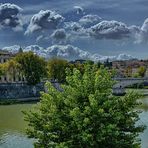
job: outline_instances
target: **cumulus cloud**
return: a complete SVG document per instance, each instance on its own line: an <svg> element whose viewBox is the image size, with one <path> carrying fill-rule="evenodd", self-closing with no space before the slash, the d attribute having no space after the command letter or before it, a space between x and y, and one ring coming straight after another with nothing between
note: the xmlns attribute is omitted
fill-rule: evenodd
<svg viewBox="0 0 148 148"><path fill-rule="evenodd" d="M31 18L30 23L25 33L26 34L30 34L35 32L38 31L48 30L53 29L57 29L58 27L64 19L61 15L56 13L56 12L48 10L41 10L40 12L36 14Z"/></svg>
<svg viewBox="0 0 148 148"><path fill-rule="evenodd" d="M140 32L138 33L136 37L137 37L137 43L148 42L148 18L146 19L145 20L141 28L140 27Z"/></svg>
<svg viewBox="0 0 148 148"><path fill-rule="evenodd" d="M79 38L85 38L89 37L89 33L88 30L87 30L77 22L65 22L65 27L64 27L66 31L69 35L69 39L73 41L73 40L77 40Z"/></svg>
<svg viewBox="0 0 148 148"><path fill-rule="evenodd" d="M90 54L86 51L81 50L78 48L71 45L54 45L52 46L48 48L47 47L48 54L50 58L53 57L57 57L64 58L69 60L80 59L88 59L89 55Z"/></svg>
<svg viewBox="0 0 148 148"><path fill-rule="evenodd" d="M23 26L22 22L20 18L20 13L22 10L20 7L14 4L6 3L2 4L0 4L0 28L7 28L7 27L11 28L15 31L19 31L22 30L22 26Z"/></svg>
<svg viewBox="0 0 148 148"><path fill-rule="evenodd" d="M122 39L126 37L129 37L130 33L130 31L126 24L125 24L121 22L116 21L112 20L114 21L103 21L91 27L89 31L90 35L91 36L92 36L98 39Z"/></svg>
<svg viewBox="0 0 148 148"><path fill-rule="evenodd" d="M82 30L82 26L77 22L65 22L65 24L64 28L67 30L73 31L76 32L80 32L78 31Z"/></svg>
<svg viewBox="0 0 148 148"><path fill-rule="evenodd" d="M99 54L91 54L91 53L84 50L82 50L77 47L75 47L71 45L54 45L47 48L44 48L37 45L31 45L26 47L25 48L24 46L23 51L31 51L38 55L43 57L47 59L55 57L63 58L69 60L74 60L78 59L91 60L96 62L99 61L103 62L107 60L107 59L111 61L120 60L126 60L135 59L131 56L126 54L122 54L115 56L103 56ZM13 53L17 53L18 52L20 47L17 45L13 45L15 46L7 47L3 48L3 50L6 50Z"/></svg>
<svg viewBox="0 0 148 148"><path fill-rule="evenodd" d="M76 9L77 14L85 14L84 9L80 6L74 6L75 11Z"/></svg>
<svg viewBox="0 0 148 148"><path fill-rule="evenodd" d="M93 15L89 14L90 15L86 15L82 17L79 21L79 23L83 26L87 28L92 26L96 24L101 22L102 18L97 15Z"/></svg>
<svg viewBox="0 0 148 148"><path fill-rule="evenodd" d="M19 51L20 47L19 45L12 45L14 46L10 46L2 48L2 50L8 51L12 53L17 53Z"/></svg>
<svg viewBox="0 0 148 148"><path fill-rule="evenodd" d="M52 33L51 38L52 38L54 42L58 42L61 43L66 42L67 38L68 37L66 32L65 29L58 29L56 30Z"/></svg>

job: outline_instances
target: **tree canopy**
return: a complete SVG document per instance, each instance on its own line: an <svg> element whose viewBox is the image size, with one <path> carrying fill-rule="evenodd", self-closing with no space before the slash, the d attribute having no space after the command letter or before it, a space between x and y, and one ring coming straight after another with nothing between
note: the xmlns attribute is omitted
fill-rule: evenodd
<svg viewBox="0 0 148 148"><path fill-rule="evenodd" d="M40 82L42 78L44 78L47 72L46 65L47 64L45 60L32 52L25 52L23 53L19 53L15 58L16 62L19 64L19 68L22 73L24 74L25 78L29 85L34 85Z"/></svg>
<svg viewBox="0 0 148 148"><path fill-rule="evenodd" d="M65 81L66 75L65 71L68 66L68 61L61 59L54 58L52 59L51 59L48 61L47 68L48 77L51 79L58 80L58 82L62 82Z"/></svg>
<svg viewBox="0 0 148 148"><path fill-rule="evenodd" d="M144 77L146 72L146 67L144 66L140 66L138 70L138 74L140 77Z"/></svg>
<svg viewBox="0 0 148 148"><path fill-rule="evenodd" d="M144 126L136 125L135 124L138 120L138 113L135 109L138 105L137 100L140 96L132 92L121 97L112 95L112 88L115 83L112 79L112 73L107 70L108 69L100 68L98 71L95 66L89 66L87 65L83 74L76 68L72 70L67 70L66 75L67 73L66 81L67 83L61 86L63 90L62 92L57 90L49 83L45 86L49 89L47 93L42 93L41 101L36 107L29 112L25 112L25 120L28 121L29 129L28 127L27 133L30 138L36 138L35 147L40 148L38 147L50 148L48 147L59 148L98 148L135 148L139 147L139 141L137 139L138 134L144 130Z"/></svg>

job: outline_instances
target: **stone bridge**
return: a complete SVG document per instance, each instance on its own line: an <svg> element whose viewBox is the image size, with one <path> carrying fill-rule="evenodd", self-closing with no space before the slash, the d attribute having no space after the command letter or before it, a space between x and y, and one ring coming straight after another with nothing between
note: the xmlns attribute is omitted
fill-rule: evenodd
<svg viewBox="0 0 148 148"><path fill-rule="evenodd" d="M114 78L115 81L117 81L117 85L116 83L113 88L113 93L116 95L121 95L125 94L125 87L136 84L146 83L144 82L148 83L148 78L146 77L144 78Z"/></svg>
<svg viewBox="0 0 148 148"><path fill-rule="evenodd" d="M123 87L124 88L131 85L136 84L140 84L146 82L148 83L148 78L147 77L145 78L114 78L115 81L117 81L117 85L116 83L115 87Z"/></svg>

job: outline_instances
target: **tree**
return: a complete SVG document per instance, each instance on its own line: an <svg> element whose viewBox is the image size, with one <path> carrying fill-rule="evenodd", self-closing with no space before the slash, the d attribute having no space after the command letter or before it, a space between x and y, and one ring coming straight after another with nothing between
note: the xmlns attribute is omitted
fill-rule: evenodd
<svg viewBox="0 0 148 148"><path fill-rule="evenodd" d="M5 67L1 62L0 64L0 76L4 75L5 73Z"/></svg>
<svg viewBox="0 0 148 148"><path fill-rule="evenodd" d="M140 66L142 67L139 67L138 71L138 75L141 77L144 77L146 72L146 67L144 66Z"/></svg>
<svg viewBox="0 0 148 148"><path fill-rule="evenodd" d="M138 134L144 130L143 126L134 125L138 118L138 112L134 109L138 105L137 100L140 96L132 92L121 97L112 95L112 88L115 83L112 79L112 73L107 70L108 69L100 68L99 70L94 66L90 66L86 65L84 75L78 69L73 69L73 71L67 70L66 84L62 85L63 91L61 92L57 90L49 83L47 84L48 92L42 94L41 101L34 109L29 112L25 112L25 119L28 123L29 127L27 131L28 137L36 139L35 146L37 148L42 147L47 148L51 147L56 148L119 148L137 148L139 145L139 143L136 138L137 138Z"/></svg>
<svg viewBox="0 0 148 148"><path fill-rule="evenodd" d="M38 56L32 52L26 52L18 54L15 58L16 62L19 64L19 68L22 73L24 74L25 78L29 85L35 85L41 81L41 79L45 77L46 75L47 70L46 67L46 61L42 58Z"/></svg>
<svg viewBox="0 0 148 148"><path fill-rule="evenodd" d="M110 68L112 68L112 62L108 61L110 60L108 59L104 62L104 66Z"/></svg>
<svg viewBox="0 0 148 148"><path fill-rule="evenodd" d="M131 77L132 75L132 67L128 66L125 70L125 76L127 77Z"/></svg>
<svg viewBox="0 0 148 148"><path fill-rule="evenodd" d="M68 62L66 60L54 58L55 59L50 59L48 62L47 66L48 72L48 76L50 79L54 79L55 81L55 79L59 81L57 82L64 82L66 77L66 75L65 71L68 66Z"/></svg>
<svg viewBox="0 0 148 148"><path fill-rule="evenodd" d="M21 73L19 69L19 64L15 61L14 57L13 59L11 59L1 65L3 65L4 72L6 76L8 73L9 77L14 78L15 76L19 76L18 77L22 74Z"/></svg>

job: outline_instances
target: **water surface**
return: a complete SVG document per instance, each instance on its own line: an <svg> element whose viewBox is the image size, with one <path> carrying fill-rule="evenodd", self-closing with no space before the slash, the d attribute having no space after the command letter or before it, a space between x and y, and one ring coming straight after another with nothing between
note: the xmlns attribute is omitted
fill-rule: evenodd
<svg viewBox="0 0 148 148"><path fill-rule="evenodd" d="M33 148L33 140L27 138L27 137L25 134L25 129L27 125L24 121L23 118L22 110L30 110L33 104L18 104L16 105L1 105L0 108L0 148ZM140 115L140 124L144 124L148 126L148 97L146 97L140 100L143 102L142 108L143 112ZM148 148L148 127L144 132L144 133L140 135L140 136L142 140L142 148Z"/></svg>
<svg viewBox="0 0 148 148"><path fill-rule="evenodd" d="M16 105L8 105L0 106L0 148L33 148L33 140L27 138L27 137L25 134L25 129L27 125L24 121L23 118L23 113L21 112L22 110L26 111L30 109L32 109L31 108L33 104L18 104Z"/></svg>

